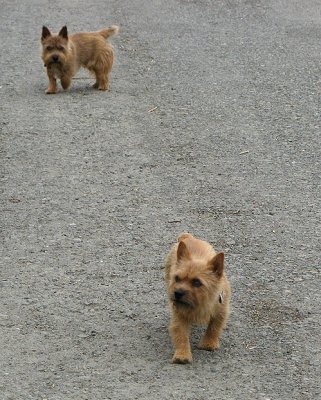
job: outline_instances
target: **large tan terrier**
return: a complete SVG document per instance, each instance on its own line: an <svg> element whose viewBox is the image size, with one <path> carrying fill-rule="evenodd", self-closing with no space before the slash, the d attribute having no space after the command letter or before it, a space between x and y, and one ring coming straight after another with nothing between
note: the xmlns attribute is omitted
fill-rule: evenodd
<svg viewBox="0 0 321 400"><path fill-rule="evenodd" d="M219 348L219 339L228 319L230 308L230 285L224 271L224 252L216 253L209 243L195 238L190 233L182 233L178 239L178 243L173 246L167 258L165 266L165 277L171 310L171 319L169 329L170 334L175 350L172 362L184 364L192 362L192 357L189 336L192 325L198 325L207 324L207 330L198 347L205 350L214 350Z"/></svg>
<svg viewBox="0 0 321 400"><path fill-rule="evenodd" d="M42 49L42 59L47 70L47 74L49 79L49 84L46 93L51 94L57 93L57 86L56 79L60 79L63 89L67 89L70 85L72 77L76 74L80 67L84 67L94 74L96 78L94 88L105 91L109 89L109 77L112 69L114 58L113 47L105 40L110 36L117 33L119 28L114 26L95 32L89 32L77 33L68 37L67 26L63 27L58 34L52 34L47 27L43 26L41 39Z"/></svg>

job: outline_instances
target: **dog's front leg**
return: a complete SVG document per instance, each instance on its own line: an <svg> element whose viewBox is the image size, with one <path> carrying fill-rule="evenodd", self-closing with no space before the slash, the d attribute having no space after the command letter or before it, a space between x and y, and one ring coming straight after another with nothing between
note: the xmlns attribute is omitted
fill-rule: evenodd
<svg viewBox="0 0 321 400"><path fill-rule="evenodd" d="M56 80L54 76L51 71L47 69L47 73L49 81L48 88L46 92L46 94L53 94L57 93L57 85Z"/></svg>
<svg viewBox="0 0 321 400"><path fill-rule="evenodd" d="M64 90L68 89L69 85L70 87L71 82L71 78L69 76L65 75L61 78L61 84Z"/></svg>
<svg viewBox="0 0 321 400"><path fill-rule="evenodd" d="M183 320L174 315L173 315L170 323L169 330L170 334L175 350L174 355L172 361L174 363L184 364L192 362L192 356L190 343L189 339L190 329L190 325Z"/></svg>
<svg viewBox="0 0 321 400"><path fill-rule="evenodd" d="M220 348L220 344L219 340L225 326L228 314L226 307L216 316L211 318L204 336L201 341L199 348L205 350L213 351Z"/></svg>

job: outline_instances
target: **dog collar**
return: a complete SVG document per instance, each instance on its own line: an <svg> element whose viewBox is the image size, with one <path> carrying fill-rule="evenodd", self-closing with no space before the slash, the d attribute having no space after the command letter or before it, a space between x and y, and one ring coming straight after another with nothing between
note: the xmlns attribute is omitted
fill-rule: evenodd
<svg viewBox="0 0 321 400"><path fill-rule="evenodd" d="M224 302L224 292L222 291L219 296L219 303L223 304Z"/></svg>

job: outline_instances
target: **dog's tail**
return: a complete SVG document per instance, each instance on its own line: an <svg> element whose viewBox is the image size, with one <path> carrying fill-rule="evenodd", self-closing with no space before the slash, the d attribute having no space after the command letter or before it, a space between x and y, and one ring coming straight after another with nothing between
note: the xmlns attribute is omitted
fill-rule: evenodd
<svg viewBox="0 0 321 400"><path fill-rule="evenodd" d="M111 36L118 33L119 29L119 27L115 25L112 25L111 27L103 29L97 32L106 39Z"/></svg>

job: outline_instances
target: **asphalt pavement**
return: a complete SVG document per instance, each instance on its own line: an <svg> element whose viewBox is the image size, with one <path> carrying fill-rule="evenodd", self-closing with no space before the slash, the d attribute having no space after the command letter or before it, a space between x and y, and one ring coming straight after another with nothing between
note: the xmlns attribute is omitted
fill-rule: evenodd
<svg viewBox="0 0 321 400"><path fill-rule="evenodd" d="M321 4L315 0L211 0L38 1L0 0L1 55L0 60L0 253L0 400L100 400L149 399L202 400L321 400L320 180ZM232 314L218 351L206 352L196 349L203 328L195 328L192 335L193 365L171 365L172 348L168 332L169 313L163 277L164 258L178 235L187 230L225 253L226 271L232 286ZM46 96L47 78L40 57L40 39L42 24L56 32L66 23L70 33L96 30L112 25L120 25L119 35L111 37L116 56L109 92L99 92L90 87L95 81L82 69L68 91Z"/></svg>

